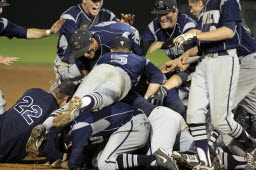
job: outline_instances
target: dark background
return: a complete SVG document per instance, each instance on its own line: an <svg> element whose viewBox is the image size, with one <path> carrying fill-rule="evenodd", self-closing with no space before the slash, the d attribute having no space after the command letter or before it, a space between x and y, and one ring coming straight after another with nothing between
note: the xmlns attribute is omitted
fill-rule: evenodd
<svg viewBox="0 0 256 170"><path fill-rule="evenodd" d="M12 5L4 8L1 17L4 17L17 24L29 28L43 28L47 29L57 20L58 20L62 13L66 10L71 6L76 5L82 1L80 0L8 0L6 1ZM151 10L153 10L155 0L104 0L103 7L109 9L119 17L121 13L128 13L136 15L135 20L134 26L142 33L147 25L155 18L155 15L150 14ZM242 16L244 16L251 30L255 36L256 30L256 4L255 0L241 0L242 10ZM183 13L187 13L193 18L189 13L189 10L187 4L187 0L177 0L179 11Z"/></svg>

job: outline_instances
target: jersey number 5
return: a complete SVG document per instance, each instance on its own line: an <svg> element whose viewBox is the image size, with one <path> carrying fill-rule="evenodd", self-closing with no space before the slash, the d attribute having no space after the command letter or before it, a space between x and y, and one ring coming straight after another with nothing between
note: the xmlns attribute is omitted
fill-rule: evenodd
<svg viewBox="0 0 256 170"><path fill-rule="evenodd" d="M113 54L115 55L111 55L111 62L119 63L119 64L123 65L127 64L127 59L128 55L121 55Z"/></svg>
<svg viewBox="0 0 256 170"><path fill-rule="evenodd" d="M42 114L42 109L37 105L33 105L33 100L30 96L26 96L22 99L23 101L18 103L14 108L17 112L21 114L21 115L25 120L28 124L29 125L30 125L34 122L32 118L32 117L35 118L39 118Z"/></svg>

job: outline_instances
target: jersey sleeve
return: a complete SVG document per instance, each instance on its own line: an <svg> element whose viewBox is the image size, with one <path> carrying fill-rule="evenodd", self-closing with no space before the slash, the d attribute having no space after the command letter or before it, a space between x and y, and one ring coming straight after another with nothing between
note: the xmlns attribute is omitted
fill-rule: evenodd
<svg viewBox="0 0 256 170"><path fill-rule="evenodd" d="M164 74L160 71L160 69L158 68L151 62L147 59L147 64L145 69L144 74L146 77L146 79L150 82L148 83L153 83L162 84L164 82L165 78Z"/></svg>
<svg viewBox="0 0 256 170"><path fill-rule="evenodd" d="M1 36L5 36L11 39L12 38L14 37L19 38L26 38L27 36L27 29L23 27L19 26L4 18L0 18L0 34Z"/></svg>
<svg viewBox="0 0 256 170"><path fill-rule="evenodd" d="M147 52L152 43L156 41L156 37L154 35L152 31L153 27L153 22L151 22L148 27L147 27L142 35L141 43L141 47L143 55L146 55Z"/></svg>
<svg viewBox="0 0 256 170"><path fill-rule="evenodd" d="M182 29L182 33L185 33L192 29L195 29L196 25L196 23L193 19L186 15L185 14L184 20L182 26L183 26Z"/></svg>
<svg viewBox="0 0 256 170"><path fill-rule="evenodd" d="M242 20L240 13L240 5L238 1L236 0L225 0L227 1L221 0L225 2L224 3L221 7L221 10L223 23L233 21L237 22L241 22Z"/></svg>

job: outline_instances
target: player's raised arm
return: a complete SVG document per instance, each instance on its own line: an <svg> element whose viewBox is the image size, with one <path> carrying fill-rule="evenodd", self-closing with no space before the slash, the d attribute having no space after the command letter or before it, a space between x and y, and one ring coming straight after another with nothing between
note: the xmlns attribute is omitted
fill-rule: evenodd
<svg viewBox="0 0 256 170"><path fill-rule="evenodd" d="M16 57L6 57L0 56L0 64L10 65L14 63L13 62L17 61L20 59Z"/></svg>
<svg viewBox="0 0 256 170"><path fill-rule="evenodd" d="M53 24L51 28L47 30L43 29L38 29L32 28L27 30L27 39L36 39L46 37L56 33L59 32L60 29L63 24L64 24L65 20L65 19L62 18L60 19Z"/></svg>

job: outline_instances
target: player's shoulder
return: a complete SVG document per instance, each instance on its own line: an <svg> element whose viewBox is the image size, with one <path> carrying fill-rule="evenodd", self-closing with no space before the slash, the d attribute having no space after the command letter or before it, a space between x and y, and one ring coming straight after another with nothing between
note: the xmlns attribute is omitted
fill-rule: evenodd
<svg viewBox="0 0 256 170"><path fill-rule="evenodd" d="M0 24L5 25L7 25L8 24L8 20L5 18L0 17Z"/></svg>
<svg viewBox="0 0 256 170"><path fill-rule="evenodd" d="M28 89L24 94L24 95L31 94L39 95L40 94L47 94L49 93L40 88L30 88L32 89Z"/></svg>
<svg viewBox="0 0 256 170"><path fill-rule="evenodd" d="M109 14L110 15L114 15L114 13L108 9L104 8L102 8L99 13Z"/></svg>
<svg viewBox="0 0 256 170"><path fill-rule="evenodd" d="M78 17L77 16L82 12L81 6L79 5L75 5L77 6L72 6L64 12L62 13L61 17L67 19L72 19L76 20L74 19Z"/></svg>
<svg viewBox="0 0 256 170"><path fill-rule="evenodd" d="M180 13L178 15L178 20L177 21L178 23L182 23L193 22L195 25L196 23L196 22L193 18L186 14Z"/></svg>

